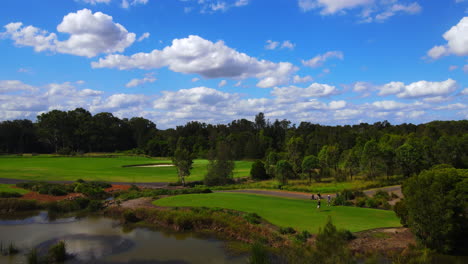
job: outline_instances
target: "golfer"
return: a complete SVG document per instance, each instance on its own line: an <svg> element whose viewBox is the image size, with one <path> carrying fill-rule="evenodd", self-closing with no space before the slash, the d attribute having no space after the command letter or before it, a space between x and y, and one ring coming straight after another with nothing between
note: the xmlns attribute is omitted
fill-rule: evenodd
<svg viewBox="0 0 468 264"><path fill-rule="evenodd" d="M319 198L317 201L317 209L320 209L321 201Z"/></svg>
<svg viewBox="0 0 468 264"><path fill-rule="evenodd" d="M330 206L331 202L331 197L329 194L327 197L327 206Z"/></svg>

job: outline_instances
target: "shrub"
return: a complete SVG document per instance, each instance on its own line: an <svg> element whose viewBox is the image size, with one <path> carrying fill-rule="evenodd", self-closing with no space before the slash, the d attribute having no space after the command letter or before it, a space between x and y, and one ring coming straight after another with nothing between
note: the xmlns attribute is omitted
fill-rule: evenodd
<svg viewBox="0 0 468 264"><path fill-rule="evenodd" d="M244 214L244 219L248 222L252 224L260 224L261 222L261 217L255 213L249 213L245 215Z"/></svg>
<svg viewBox="0 0 468 264"><path fill-rule="evenodd" d="M347 241L350 241L356 238L356 237L351 231L347 230L340 230L338 231L343 239Z"/></svg>
<svg viewBox="0 0 468 264"><path fill-rule="evenodd" d="M141 220L136 216L135 212L134 212L130 210L126 210L122 215L123 219L125 223L135 223L139 221Z"/></svg>
<svg viewBox="0 0 468 264"><path fill-rule="evenodd" d="M268 253L265 247L261 243L257 242L251 246L251 248L250 252L251 252L248 262L250 264L266 264L270 263L268 256Z"/></svg>
<svg viewBox="0 0 468 264"><path fill-rule="evenodd" d="M30 264L38 264L40 263L38 254L37 249L36 250L35 248L31 250L27 255L27 263Z"/></svg>
<svg viewBox="0 0 468 264"><path fill-rule="evenodd" d="M39 209L40 207L39 203L37 201L33 200L26 200L10 198L0 198L0 211L8 212L17 211L25 211Z"/></svg>
<svg viewBox="0 0 468 264"><path fill-rule="evenodd" d="M22 195L16 192L0 192L0 198L15 198L22 197Z"/></svg>
<svg viewBox="0 0 468 264"><path fill-rule="evenodd" d="M101 201L97 200L91 200L88 205L87 207L89 211L94 212L101 210L103 207L103 205Z"/></svg>
<svg viewBox="0 0 468 264"><path fill-rule="evenodd" d="M307 231L305 230L301 232L296 235L295 238L297 242L303 243L307 242L307 241L312 235Z"/></svg>
<svg viewBox="0 0 468 264"><path fill-rule="evenodd" d="M66 259L66 245L64 241L59 241L57 244L53 245L49 248L48 255L49 260L53 262L64 262Z"/></svg>
<svg viewBox="0 0 468 264"><path fill-rule="evenodd" d="M390 196L389 193L381 190L379 190L374 194L374 198L378 198L386 200L386 201L390 200Z"/></svg>
<svg viewBox="0 0 468 264"><path fill-rule="evenodd" d="M394 206L394 210L396 214L400 219L400 223L404 226L407 227L408 225L408 211L405 204L404 200L399 200Z"/></svg>
<svg viewBox="0 0 468 264"><path fill-rule="evenodd" d="M259 160L258 160L254 162L251 167L250 174L251 178L255 180L264 180L269 178L266 172L265 167L263 162Z"/></svg>
<svg viewBox="0 0 468 264"><path fill-rule="evenodd" d="M295 234L296 232L296 230L294 228L290 227L280 227L279 229L279 233L284 235L285 234Z"/></svg>

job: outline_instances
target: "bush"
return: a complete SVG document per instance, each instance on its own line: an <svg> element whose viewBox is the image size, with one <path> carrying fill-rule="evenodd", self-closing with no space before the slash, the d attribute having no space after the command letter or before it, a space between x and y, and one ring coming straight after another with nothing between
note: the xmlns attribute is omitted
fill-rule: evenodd
<svg viewBox="0 0 468 264"><path fill-rule="evenodd" d="M37 201L33 200L26 200L10 198L0 198L0 213L1 211L5 212L24 211L39 209L41 207Z"/></svg>
<svg viewBox="0 0 468 264"><path fill-rule="evenodd" d="M268 253L265 247L261 243L257 242L251 246L251 248L250 252L251 252L248 262L250 264L266 264L270 263L268 256Z"/></svg>
<svg viewBox="0 0 468 264"><path fill-rule="evenodd" d="M307 241L312 235L307 231L305 230L301 232L296 235L295 238L297 242L303 243L307 242Z"/></svg>
<svg viewBox="0 0 468 264"><path fill-rule="evenodd" d="M343 239L347 241L350 241L356 238L356 237L351 231L347 230L340 230L338 231Z"/></svg>
<svg viewBox="0 0 468 264"><path fill-rule="evenodd" d="M408 211L405 204L404 200L399 200L394 206L394 210L396 214L400 219L400 223L405 227L409 226L408 225Z"/></svg>
<svg viewBox="0 0 468 264"><path fill-rule="evenodd" d="M279 229L279 233L284 235L287 234L295 234L296 232L296 230L294 228L290 227L280 227Z"/></svg>
<svg viewBox="0 0 468 264"><path fill-rule="evenodd" d="M49 260L52 262L64 262L66 259L66 245L64 241L59 241L57 244L53 245L49 248L48 255Z"/></svg>
<svg viewBox="0 0 468 264"><path fill-rule="evenodd" d="M251 178L255 180L265 180L269 178L269 177L266 172L265 167L263 162L259 160L258 160L254 162L251 167L250 174Z"/></svg>
<svg viewBox="0 0 468 264"><path fill-rule="evenodd" d="M88 205L87 207L89 211L94 212L101 210L103 207L103 205L101 201L97 200L91 200Z"/></svg>
<svg viewBox="0 0 468 264"><path fill-rule="evenodd" d="M22 197L22 195L16 192L0 192L0 198L15 198Z"/></svg>
<svg viewBox="0 0 468 264"><path fill-rule="evenodd" d="M390 196L389 193L381 190L379 190L374 194L374 198L378 198L386 200L386 201L390 200Z"/></svg>
<svg viewBox="0 0 468 264"><path fill-rule="evenodd" d="M134 212L130 210L126 210L122 215L123 219L125 223L135 223L139 221L141 220L136 216L135 212Z"/></svg>
<svg viewBox="0 0 468 264"><path fill-rule="evenodd" d="M249 213L245 215L244 214L244 219L248 222L252 224L260 224L261 222L261 217L255 213Z"/></svg>
<svg viewBox="0 0 468 264"><path fill-rule="evenodd" d="M32 249L27 255L27 263L30 264L38 264L40 263L39 258L39 256L36 248Z"/></svg>

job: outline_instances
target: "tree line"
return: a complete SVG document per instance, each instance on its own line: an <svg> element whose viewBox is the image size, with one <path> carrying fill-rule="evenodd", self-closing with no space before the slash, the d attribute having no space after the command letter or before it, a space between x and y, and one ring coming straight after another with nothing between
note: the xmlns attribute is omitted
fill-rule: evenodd
<svg viewBox="0 0 468 264"><path fill-rule="evenodd" d="M250 159L263 159L267 175L271 177L279 172L285 179L298 177L302 175L318 180L329 176L350 178L359 173L364 173L370 177L400 174L407 176L415 174L436 164L449 164L456 168L468 168L468 121L434 121L429 123L416 125L407 123L395 125L385 121L372 124L362 123L356 125L328 126L306 122L296 125L287 120L267 120L263 113L256 114L254 121L243 119L235 120L228 124L208 124L195 121L171 129L159 130L154 122L141 117L125 118L121 119L108 112L93 114L82 108L69 111L54 110L40 114L35 122L28 120L16 120L0 122L0 153L47 153L76 154L88 152L106 152L125 151L153 156L173 157L179 145L194 158L208 158L221 146L231 160ZM276 167L281 160L281 169Z"/></svg>

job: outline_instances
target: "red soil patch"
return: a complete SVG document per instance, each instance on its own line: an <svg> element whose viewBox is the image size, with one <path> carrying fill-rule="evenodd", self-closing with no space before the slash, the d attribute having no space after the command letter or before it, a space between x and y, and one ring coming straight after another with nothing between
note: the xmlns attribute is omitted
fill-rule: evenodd
<svg viewBox="0 0 468 264"><path fill-rule="evenodd" d="M125 191L131 188L131 186L129 185L120 185L112 184L112 187L108 188L105 189L106 192Z"/></svg>
<svg viewBox="0 0 468 264"><path fill-rule="evenodd" d="M67 199L72 199L76 197L82 197L83 195L79 193L72 193L62 196L54 196L50 195L40 194L36 192L31 192L22 196L21 199L34 200L40 201L42 202L59 201Z"/></svg>

